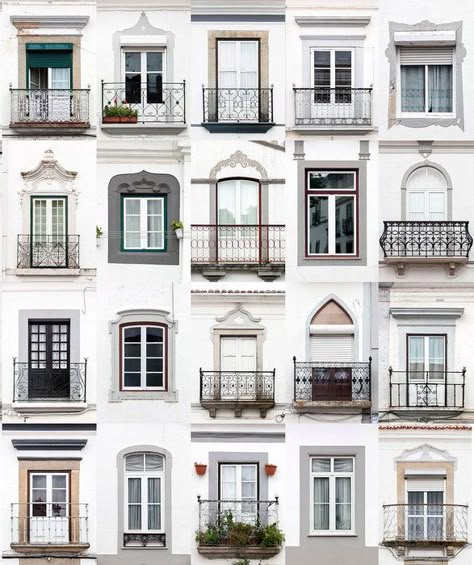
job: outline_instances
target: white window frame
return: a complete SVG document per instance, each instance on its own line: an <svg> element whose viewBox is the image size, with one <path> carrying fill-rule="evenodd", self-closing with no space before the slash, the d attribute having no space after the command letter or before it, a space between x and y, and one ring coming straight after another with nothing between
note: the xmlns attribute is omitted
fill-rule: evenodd
<svg viewBox="0 0 474 565"><path fill-rule="evenodd" d="M355 457L342 455L332 456L319 455L317 456L310 456L309 461L310 491L309 518L310 531L308 535L319 536L346 536L355 535ZM336 478L350 478L351 482L351 530L337 530L335 523L335 509L336 505L335 498L335 490ZM329 478L329 524L330 528L327 530L314 530L314 478ZM334 472L334 459L351 459L353 472ZM331 470L328 472L313 472L312 467L313 460L318 459L330 459Z"/></svg>
<svg viewBox="0 0 474 565"><path fill-rule="evenodd" d="M411 338L423 338L424 344L424 362L423 375L418 379L410 378L408 382L410 383L422 383L424 382L441 385L446 383L447 361L447 349L448 351L447 335L443 334L409 334L407 336L407 369L409 372L410 362L410 342ZM439 338L443 338L444 358L444 363L445 367L444 370L445 376L443 380L435 379L430 379L430 374L429 367L430 363L429 346L430 339L434 337ZM427 374L429 378L425 378Z"/></svg>
<svg viewBox="0 0 474 565"><path fill-rule="evenodd" d="M125 83L126 71L126 58L125 54L128 52L141 53L141 86L148 84L146 79L148 74L147 69L146 60L146 53L151 52L158 52L162 53L162 79L163 85L166 81L166 47L132 47L122 46L121 53L121 70L122 82Z"/></svg>
<svg viewBox="0 0 474 565"><path fill-rule="evenodd" d="M158 453L151 452L152 455L159 455L163 461L163 471L146 471L145 462L145 456L148 452L139 452L135 453L128 453L123 459L124 471L124 533L138 534L157 533L166 533L165 520L165 476L166 460L164 456ZM140 479L141 493L141 524L142 528L139 530L133 530L129 528L128 519L128 478L136 479ZM160 517L161 529L157 530L148 529L148 518L147 514L148 508L148 478L160 478ZM141 454L144 459L144 470L140 472L126 470L127 456ZM146 523L146 528L143 527Z"/></svg>
<svg viewBox="0 0 474 565"><path fill-rule="evenodd" d="M132 196L124 196L122 196L122 213L123 215L122 220L123 230L122 239L123 237L122 246L124 252L143 251L155 252L166 251L166 225L167 221L166 214L166 196ZM147 245L148 231L147 221L148 217L147 210L147 202L152 201L159 200L161 201L161 209L162 223L161 227L162 237L162 245L159 247L151 247ZM140 202L140 246L136 247L127 246L127 228L126 224L127 212L127 201L131 201L136 200Z"/></svg>
<svg viewBox="0 0 474 565"><path fill-rule="evenodd" d="M318 47L310 47L310 64L311 88L315 88L314 81L314 52L330 52L330 85L327 87L322 86L318 88L354 88L355 68L355 48L334 47L330 48ZM340 51L351 52L351 85L347 87L336 87L335 78L336 74L335 57L335 53Z"/></svg>
<svg viewBox="0 0 474 565"><path fill-rule="evenodd" d="M121 372L120 377L121 381L121 390L125 391L163 391L167 390L167 365L168 361L167 356L167 334L166 327L160 324L138 323L120 326L121 360ZM147 358L146 349L146 330L149 328L160 328L163 335L163 386L157 387L146 386L146 362ZM125 330L132 328L141 328L141 339L140 343L141 351L141 361L140 386L136 387L126 386L124 381L125 367Z"/></svg>
<svg viewBox="0 0 474 565"><path fill-rule="evenodd" d="M259 497L259 467L258 463L254 463L250 462L246 463L226 463L222 462L224 463L219 463L219 498L222 499L222 469L225 467L234 467L236 470L236 495L235 500L240 501L245 500L254 501L252 500L258 501ZM242 494L242 467L255 467L255 499L243 499ZM232 500L230 499L224 499L227 500Z"/></svg>
<svg viewBox="0 0 474 565"><path fill-rule="evenodd" d="M248 89L241 86L241 76L242 72L241 59L241 52L240 45L243 43L252 43L256 45L256 54L257 58L256 63L256 87L250 87L249 90L259 89L260 85L260 60L261 56L260 51L261 47L259 39L247 38L232 38L226 39L222 38L218 38L216 42L216 47L217 65L216 80L217 88L222 88L219 81L220 69L219 56L220 44L225 43L234 43L239 47L236 47L236 54L235 69L237 80L237 86L230 88L230 90Z"/></svg>

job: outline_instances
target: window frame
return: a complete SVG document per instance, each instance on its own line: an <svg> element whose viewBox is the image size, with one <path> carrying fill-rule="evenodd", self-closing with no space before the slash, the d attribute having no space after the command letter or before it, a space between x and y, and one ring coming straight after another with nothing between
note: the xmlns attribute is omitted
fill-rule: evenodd
<svg viewBox="0 0 474 565"><path fill-rule="evenodd" d="M257 43L257 88L260 92L261 86L261 37L215 37L215 88L217 89L221 88L219 85L219 42L243 42L248 41ZM243 87L237 87L237 90L241 89Z"/></svg>
<svg viewBox="0 0 474 565"><path fill-rule="evenodd" d="M428 384L446 384L447 380L448 364L448 333L406 333L406 385L415 384L419 384L425 382ZM426 338L435 337L442 337L444 340L444 358L445 368L443 381L436 381L438 380L431 381L423 376L423 378L416 380L410 378L410 371L409 367L410 359L410 337L423 337L426 345ZM429 357L429 351L426 350L426 346L425 344L424 361L424 365ZM428 372L425 365L423 372Z"/></svg>
<svg viewBox="0 0 474 565"><path fill-rule="evenodd" d="M314 536L352 536L356 535L355 526L355 511L356 457L353 455L311 455L309 458L310 501L309 499L309 535ZM337 530L335 527L335 509L336 505L335 496L335 485L337 477L344 478L350 478L351 482L351 530ZM314 477L329 478L329 523L330 529L326 530L316 530L314 527ZM334 459L352 459L352 472L334 472ZM330 459L331 469L329 472L313 472L312 465L314 459Z"/></svg>
<svg viewBox="0 0 474 565"><path fill-rule="evenodd" d="M126 71L126 53L140 53L141 55L140 67L141 83L142 86L147 83L142 80L144 76L147 77L148 73L146 69L146 53L151 52L158 52L162 53L162 69L161 73L162 77L162 84L166 83L167 61L167 51L166 47L152 46L148 47L144 46L139 47L122 45L121 48L121 58L120 62L121 80L125 85ZM143 65L144 61L145 65Z"/></svg>
<svg viewBox="0 0 474 565"><path fill-rule="evenodd" d="M146 194L133 194L135 193L125 194L121 193L120 196L120 218L121 232L120 251L126 253L166 253L168 245L167 244L168 225L167 212L167 195L165 194L154 195ZM159 199L163 200L162 208L163 214L163 223L162 227L163 237L163 246L160 248L145 247L133 248L126 247L125 216L126 207L124 202L128 199L142 199L148 201L148 200ZM147 214L142 219L142 204L140 204L140 227L142 227L142 223L146 222Z"/></svg>
<svg viewBox="0 0 474 565"><path fill-rule="evenodd" d="M245 181L254 183L257 185L258 195L258 213L257 215L258 219L257 224L247 224L250 226L255 225L259 227L262 226L262 186L261 181L255 178L238 176L239 177L227 177L218 179L216 183L215 196L215 212L216 226L223 225L223 226L232 224L220 224L219 219L219 184L227 182L232 182ZM243 226L243 224L233 224L236 226Z"/></svg>
<svg viewBox="0 0 474 565"><path fill-rule="evenodd" d="M305 201L305 259L354 259L359 258L359 173L358 169L308 168L305 171L305 191L304 195ZM330 207L334 209L333 220L333 246L328 234L328 253L309 253L310 238L309 229L311 224L310 219L310 213L309 200L311 196L328 196L328 227ZM336 196L347 195L353 196L354 210L353 209L354 229L354 252L350 254L348 253L336 253ZM310 188L310 174L315 172L326 173L340 173L344 172L353 173L354 177L354 188L350 189L333 189L329 190L313 189ZM334 200L334 204L330 204L330 200ZM330 252L333 247L333 253Z"/></svg>
<svg viewBox="0 0 474 565"><path fill-rule="evenodd" d="M239 467L240 469L244 466L251 466L255 467L256 471L256 496L255 500L259 502L260 494L260 465L258 461L256 462L248 461L244 462L222 461L218 461L218 490L217 488L218 495L218 499L221 500L222 498L222 475L221 468L227 466L232 466ZM240 497L235 498L236 501L242 500L241 491L241 479L240 482ZM240 472L240 480L241 478L241 470ZM238 484L236 481L236 486Z"/></svg>
<svg viewBox="0 0 474 565"><path fill-rule="evenodd" d="M318 47L312 46L310 49L310 73L311 89L320 88L337 89L337 88L354 90L355 80L355 48L351 47ZM314 62L314 52L330 52L330 86L320 86L316 87L314 83L314 71L315 67ZM351 52L351 84L349 87L345 86L336 86L336 70L335 53L339 51ZM313 105L326 104L332 104L336 103L331 98L330 102L315 102L313 98ZM348 102L338 103L339 104L345 104L349 105L353 103L353 101Z"/></svg>
<svg viewBox="0 0 474 565"><path fill-rule="evenodd" d="M127 322L119 325L119 380L120 386L119 390L122 392L168 392L168 328L165 324L156 322L145 322ZM163 387L149 387L143 384L143 379L146 378L146 369L144 374L142 365L140 374L141 378L141 383L140 387L125 387L124 382L124 330L130 327L140 327L142 331L148 327L158 327L162 328L163 334ZM141 358L143 361L143 346L147 344L140 341L141 351ZM146 360L146 351L145 358Z"/></svg>

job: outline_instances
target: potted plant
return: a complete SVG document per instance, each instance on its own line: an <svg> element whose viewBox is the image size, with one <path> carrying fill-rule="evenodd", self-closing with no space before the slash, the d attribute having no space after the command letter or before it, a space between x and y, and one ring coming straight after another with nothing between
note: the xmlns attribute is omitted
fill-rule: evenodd
<svg viewBox="0 0 474 565"><path fill-rule="evenodd" d="M175 233L178 239L182 239L183 237L183 222L179 220L175 219L171 221L171 228Z"/></svg>
<svg viewBox="0 0 474 565"><path fill-rule="evenodd" d="M275 473L277 469L277 466L273 464L265 464L265 471L267 476L273 476Z"/></svg>
<svg viewBox="0 0 474 565"><path fill-rule="evenodd" d="M117 105L115 100L115 105L105 105L103 112L103 117L102 119L103 123L137 123L138 117L138 111L133 109L128 106L126 101L123 101L122 105Z"/></svg>
<svg viewBox="0 0 474 565"><path fill-rule="evenodd" d="M96 244L98 247L100 239L103 235L104 232L103 231L101 227L97 226L96 227Z"/></svg>
<svg viewBox="0 0 474 565"><path fill-rule="evenodd" d="M194 463L195 469L197 475L201 476L205 475L207 469L207 465L205 464Z"/></svg>

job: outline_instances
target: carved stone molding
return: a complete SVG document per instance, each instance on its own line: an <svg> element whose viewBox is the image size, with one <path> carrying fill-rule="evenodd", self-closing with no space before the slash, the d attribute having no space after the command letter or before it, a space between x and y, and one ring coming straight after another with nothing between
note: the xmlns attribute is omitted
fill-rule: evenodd
<svg viewBox="0 0 474 565"><path fill-rule="evenodd" d="M250 159L242 151L238 150L228 158L220 161L212 168L209 177L211 180L216 181L218 172L227 167L233 168L240 166L243 168L252 168L258 171L261 180L267 180L268 178L267 171L258 161Z"/></svg>
<svg viewBox="0 0 474 565"><path fill-rule="evenodd" d="M221 317L216 317L219 327L237 327L248 328L248 327L255 328L255 327L264 328L259 323L262 318L256 318L239 303L235 308Z"/></svg>

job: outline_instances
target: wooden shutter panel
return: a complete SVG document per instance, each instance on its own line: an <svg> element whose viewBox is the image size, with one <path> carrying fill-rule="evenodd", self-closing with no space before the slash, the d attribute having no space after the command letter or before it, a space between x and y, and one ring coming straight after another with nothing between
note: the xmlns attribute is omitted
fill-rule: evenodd
<svg viewBox="0 0 474 565"><path fill-rule="evenodd" d="M451 65L453 62L453 47L400 47L400 64L405 65L424 65L428 64L437 65Z"/></svg>
<svg viewBox="0 0 474 565"><path fill-rule="evenodd" d="M341 335L312 335L310 339L311 351L311 361L318 362L349 362L353 361L353 335L349 334Z"/></svg>

